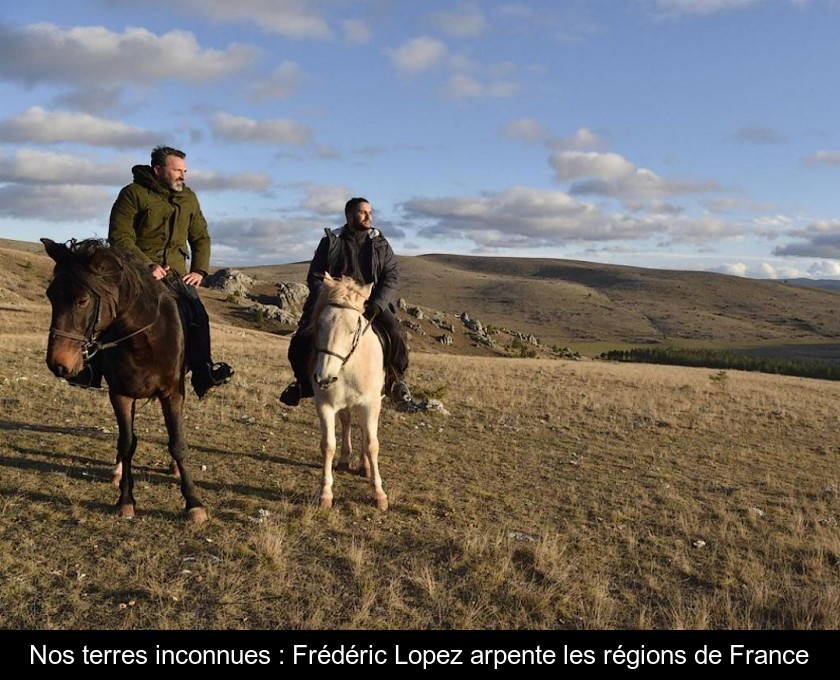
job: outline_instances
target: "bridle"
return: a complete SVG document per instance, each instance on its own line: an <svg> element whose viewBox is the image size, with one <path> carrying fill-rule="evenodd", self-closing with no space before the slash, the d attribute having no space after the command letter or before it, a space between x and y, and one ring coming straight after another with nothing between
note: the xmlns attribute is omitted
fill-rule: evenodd
<svg viewBox="0 0 840 680"><path fill-rule="evenodd" d="M128 334L113 341L102 343L99 339L105 329L96 330L102 320L101 297L88 288L87 289L95 301L94 310L83 335L62 330L51 326L49 334L81 342L83 347L81 353L84 361L88 361L100 351L114 347L126 340L153 327L159 316L158 312L150 323ZM157 300L159 313L160 295Z"/></svg>
<svg viewBox="0 0 840 680"><path fill-rule="evenodd" d="M366 324L363 322L364 316L360 311L353 306L336 303L331 303L325 306L331 306L353 310L359 314L357 327L355 332L350 350L346 355L339 354L329 349L316 347L316 352L320 354L325 354L336 357L341 360L341 367L342 369L359 345L361 338L371 325L375 314L368 319Z"/></svg>

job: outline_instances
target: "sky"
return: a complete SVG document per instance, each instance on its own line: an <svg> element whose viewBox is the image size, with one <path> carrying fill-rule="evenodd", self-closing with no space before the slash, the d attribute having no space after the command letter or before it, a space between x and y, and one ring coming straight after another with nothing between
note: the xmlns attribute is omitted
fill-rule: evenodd
<svg viewBox="0 0 840 680"><path fill-rule="evenodd" d="M353 195L371 200L375 222L399 256L431 254L556 258L678 270L710 271L759 278L840 278L840 0L423 0L77 0L4 2L0 14L0 237L29 241L106 237L111 206L136 165L149 164L150 150L161 143L187 152L187 183L198 195L213 241L211 265L237 267L308 261L325 229L344 224L343 205Z"/></svg>

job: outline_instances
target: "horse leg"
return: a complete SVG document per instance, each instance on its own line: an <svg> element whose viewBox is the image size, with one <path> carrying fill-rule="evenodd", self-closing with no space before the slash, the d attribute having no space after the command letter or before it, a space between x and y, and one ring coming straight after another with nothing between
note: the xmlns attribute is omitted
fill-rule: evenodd
<svg viewBox="0 0 840 680"><path fill-rule="evenodd" d="M378 463L379 446L378 435L378 424L381 402L375 399L365 416L362 426L362 438L365 461L365 468L369 471L367 475L375 504L380 511L386 511L388 507L388 498L383 489Z"/></svg>
<svg viewBox="0 0 840 680"><path fill-rule="evenodd" d="M339 416L342 432L342 437L340 455L339 460L336 468L343 471L351 471L352 467L352 453L351 430L351 415L348 409L340 411Z"/></svg>
<svg viewBox="0 0 840 680"><path fill-rule="evenodd" d="M189 520L195 523L201 523L207 520L207 513L197 496L194 484L185 466L185 459L188 452L188 446L185 434L183 413L184 403L184 395L177 391L167 397L159 397L168 434L168 449L176 468L180 483L181 492L186 502L185 510Z"/></svg>
<svg viewBox="0 0 840 680"><path fill-rule="evenodd" d="M365 415L363 411L359 416L361 450L358 473L370 481L372 474L369 456L367 454L369 447L369 437L365 420Z"/></svg>
<svg viewBox="0 0 840 680"><path fill-rule="evenodd" d="M318 412L321 425L321 437L320 446L323 464L322 471L320 499L320 507L329 509L333 506L333 481L332 465L336 450L336 415L331 409L321 407Z"/></svg>
<svg viewBox="0 0 840 680"><path fill-rule="evenodd" d="M137 446L137 441L134 430L135 406L135 400L129 397L115 394L111 392L109 396L118 424L118 435L116 463L113 473L112 481L119 487L120 494L115 509L117 515L126 518L133 518L135 514L135 501L133 494L132 458Z"/></svg>

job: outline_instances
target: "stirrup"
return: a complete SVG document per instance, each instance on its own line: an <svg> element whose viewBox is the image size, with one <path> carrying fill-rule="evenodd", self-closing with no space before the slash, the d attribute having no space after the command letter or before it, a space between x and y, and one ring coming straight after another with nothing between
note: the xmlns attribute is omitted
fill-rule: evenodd
<svg viewBox="0 0 840 680"><path fill-rule="evenodd" d="M395 380L390 389L390 395L393 402L397 404L406 404L412 401L412 398L410 390L407 384L404 380Z"/></svg>
<svg viewBox="0 0 840 680"><path fill-rule="evenodd" d="M214 383L214 387L229 382L234 373L234 371L228 364L221 362L213 364L210 368L210 375Z"/></svg>

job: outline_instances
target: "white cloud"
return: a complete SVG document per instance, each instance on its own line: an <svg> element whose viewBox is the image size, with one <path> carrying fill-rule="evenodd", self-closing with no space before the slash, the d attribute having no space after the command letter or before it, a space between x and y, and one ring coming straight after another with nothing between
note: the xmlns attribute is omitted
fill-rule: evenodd
<svg viewBox="0 0 840 680"><path fill-rule="evenodd" d="M652 0L653 4L660 13L666 16L697 15L706 15L724 11L737 9L761 2L766 0Z"/></svg>
<svg viewBox="0 0 840 680"><path fill-rule="evenodd" d="M120 122L107 120L86 114L59 112L52 113L36 106L13 118L0 122L0 140L19 143L76 143L124 149L125 148L152 147L164 135L124 124Z"/></svg>
<svg viewBox="0 0 840 680"><path fill-rule="evenodd" d="M307 126L284 119L258 121L225 113L219 113L212 117L212 130L215 137L226 141L241 142L264 142L302 146L310 142L311 132Z"/></svg>
<svg viewBox="0 0 840 680"><path fill-rule="evenodd" d="M266 77L258 79L252 82L248 90L251 97L258 100L277 99L288 99L296 93L304 78L299 65L293 62L284 61L273 70L271 74Z"/></svg>
<svg viewBox="0 0 840 680"><path fill-rule="evenodd" d="M741 263L726 263L715 267L712 270L719 273L742 277L747 277L749 274L749 270L748 265Z"/></svg>
<svg viewBox="0 0 840 680"><path fill-rule="evenodd" d="M370 26L367 22L360 20L347 20L341 23L346 38L350 43L357 44L366 44L370 42L372 34L372 30Z"/></svg>
<svg viewBox="0 0 840 680"><path fill-rule="evenodd" d="M544 143L550 136L542 124L536 120L526 118L507 123L500 131L501 136L509 139L518 140L528 144Z"/></svg>
<svg viewBox="0 0 840 680"><path fill-rule="evenodd" d="M549 163L554 169L557 181L570 181L585 177L603 180L612 180L634 176L638 171L636 166L617 153L605 153L578 151L563 151L549 155Z"/></svg>
<svg viewBox="0 0 840 680"><path fill-rule="evenodd" d="M622 156L612 152L603 153L591 151L561 151L549 155L549 163L555 171L555 179L560 182L574 182L569 191L576 195L595 195L618 198L631 202L642 199L710 191L720 189L713 183L701 183L685 180L666 180L646 168L639 168Z"/></svg>
<svg viewBox="0 0 840 680"><path fill-rule="evenodd" d="M596 206L583 203L563 192L515 187L504 191L477 196L409 200L402 205L404 212L412 218L433 225L419 231L419 235L431 238L446 237L467 238L484 247L504 244L508 247L535 247L578 240L588 241L611 237L609 222Z"/></svg>
<svg viewBox="0 0 840 680"><path fill-rule="evenodd" d="M34 219L53 222L73 222L98 219L106 223L114 197L113 193L104 189L78 185L27 185L12 184L0 187L0 216L18 219Z"/></svg>
<svg viewBox="0 0 840 680"><path fill-rule="evenodd" d="M821 220L813 222L806 228L795 233L803 240L778 246L774 249L773 254L779 256L811 257L833 259L840 259L840 220Z"/></svg>
<svg viewBox="0 0 840 680"><path fill-rule="evenodd" d="M271 176L267 173L238 173L227 175L209 171L190 171L188 175L190 187L197 190L219 191L236 190L241 190L253 192L262 192L269 188L272 182Z"/></svg>
<svg viewBox="0 0 840 680"><path fill-rule="evenodd" d="M454 99L488 98L505 98L513 96L518 91L518 85L508 81L495 81L487 83L483 83L476 78L465 74L455 74L450 77L449 81L443 89L443 94Z"/></svg>
<svg viewBox="0 0 840 680"><path fill-rule="evenodd" d="M386 51L387 56L391 59L393 66L399 71L405 73L418 73L436 68L446 60L449 54L446 46L442 41L428 37L419 37L411 40L396 49Z"/></svg>
<svg viewBox="0 0 840 680"><path fill-rule="evenodd" d="M579 151L588 150L596 150L606 145L601 136L584 127L578 129L571 136L563 138L554 138L549 141L550 148L556 150L575 150Z"/></svg>
<svg viewBox="0 0 840 680"><path fill-rule="evenodd" d="M267 32L295 39L306 38L324 39L332 36L327 21L317 12L316 3L304 0L182 0L175 5L167 0L152 0L170 10L178 8L205 16L219 23L245 23L254 25Z"/></svg>
<svg viewBox="0 0 840 680"><path fill-rule="evenodd" d="M833 260L820 260L813 263L808 270L809 274L816 278L840 278L840 262Z"/></svg>
<svg viewBox="0 0 840 680"><path fill-rule="evenodd" d="M840 151L819 150L813 155L802 159L802 162L807 165L826 165L833 166L840 165Z"/></svg>
<svg viewBox="0 0 840 680"><path fill-rule="evenodd" d="M583 202L566 192L542 190L519 186L507 190L476 196L433 198L414 198L401 205L408 218L427 225L417 232L418 236L433 239L443 238L474 241L480 248L525 248L548 247L575 244L599 244L644 241L655 238L662 244L688 243L705 245L743 236L748 232L742 224L729 222L709 216L694 217L672 214L649 214L639 217L618 213L608 213L596 204Z"/></svg>
<svg viewBox="0 0 840 680"><path fill-rule="evenodd" d="M254 61L258 53L253 47L233 44L225 50L201 49L192 33L172 30L160 37L143 28L128 28L121 34L102 27L78 27L65 30L48 23L40 23L18 29L0 25L0 80L20 82L29 85L40 83L94 84L101 87L105 85L148 84L161 79L173 79L191 82L203 82L235 74Z"/></svg>
<svg viewBox="0 0 840 680"><path fill-rule="evenodd" d="M213 259L229 266L242 265L252 266L256 264L277 264L277 253L282 253L286 261L309 261L315 249L310 238L314 237L316 244L323 232L323 221L296 218L284 220L265 218L225 218L214 220L213 227Z"/></svg>
<svg viewBox="0 0 840 680"><path fill-rule="evenodd" d="M306 190L306 196L301 206L308 211L318 215L322 215L340 220L343 216L345 204L351 195L347 187L339 186L307 185Z"/></svg>
<svg viewBox="0 0 840 680"><path fill-rule="evenodd" d="M0 181L4 182L26 184L58 184L115 185L120 184L126 173L126 166L114 160L104 163L83 158L76 155L37 151L23 148L16 150L11 157L0 158Z"/></svg>

